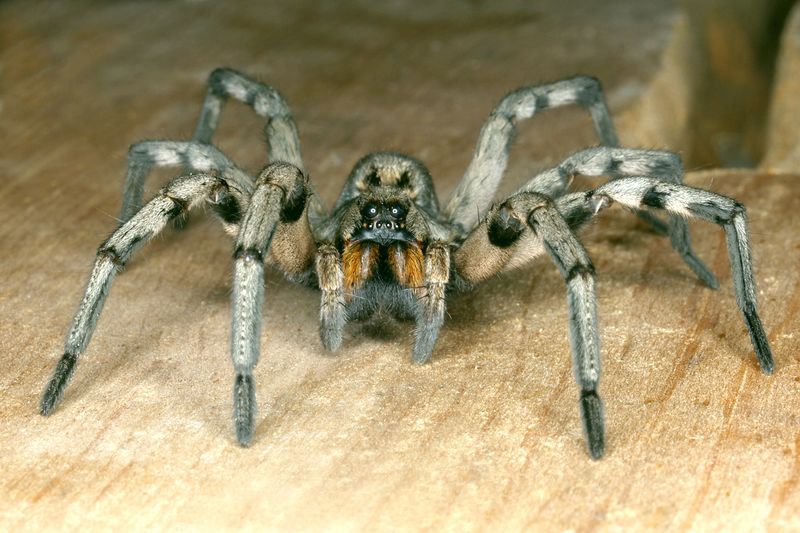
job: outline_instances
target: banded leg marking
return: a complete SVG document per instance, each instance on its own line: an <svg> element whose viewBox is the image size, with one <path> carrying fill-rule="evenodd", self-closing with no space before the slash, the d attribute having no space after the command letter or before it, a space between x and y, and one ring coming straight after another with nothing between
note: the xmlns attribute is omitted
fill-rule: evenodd
<svg viewBox="0 0 800 533"><path fill-rule="evenodd" d="M173 180L128 221L115 231L100 247L86 289L67 336L64 353L42 395L40 406L41 415L49 415L60 402L67 384L73 373L79 356L84 352L95 329L112 281L123 268L136 249L161 231L168 222L204 200L218 203L225 202L229 195L228 185L220 178L208 175L193 175Z"/></svg>

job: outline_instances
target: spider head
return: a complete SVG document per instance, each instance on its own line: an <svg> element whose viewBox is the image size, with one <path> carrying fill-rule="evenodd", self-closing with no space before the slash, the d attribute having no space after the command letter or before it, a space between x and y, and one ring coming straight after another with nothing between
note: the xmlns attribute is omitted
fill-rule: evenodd
<svg viewBox="0 0 800 533"><path fill-rule="evenodd" d="M438 211L438 205L428 172L422 164L406 156L387 152L378 152L364 157L355 166L334 208L335 232L333 236L341 255L346 294L351 294L370 281L380 284L394 284L414 288L422 286L424 279L424 250L430 238L430 222Z"/></svg>
<svg viewBox="0 0 800 533"><path fill-rule="evenodd" d="M372 241L382 246L386 246L395 242L412 242L416 240L406 227L406 216L408 212L408 208L404 206L402 201L390 199L384 200L366 200L360 209L360 226L355 229L351 238L351 242Z"/></svg>
<svg viewBox="0 0 800 533"><path fill-rule="evenodd" d="M427 226L421 211L402 189L390 186L372 188L350 202L344 209L337 239L341 254L346 293L350 294L371 279L381 282L396 283L408 287L419 287L423 282L423 252L427 237Z"/></svg>

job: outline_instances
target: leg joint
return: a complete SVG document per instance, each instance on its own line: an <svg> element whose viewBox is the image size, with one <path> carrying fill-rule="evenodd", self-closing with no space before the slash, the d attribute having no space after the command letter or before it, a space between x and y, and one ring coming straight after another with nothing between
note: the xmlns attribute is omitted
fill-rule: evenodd
<svg viewBox="0 0 800 533"><path fill-rule="evenodd" d="M646 206L655 208L660 209L665 209L668 195L665 191L660 191L655 188L651 188L644 196L642 199L642 204Z"/></svg>
<svg viewBox="0 0 800 533"><path fill-rule="evenodd" d="M213 210L225 223L232 224L237 224L241 221L242 215L239 203L233 195L225 194L217 201L212 203L211 206Z"/></svg>
<svg viewBox="0 0 800 533"><path fill-rule="evenodd" d="M217 68L210 73L208 84L212 93L216 96L224 99L228 97L228 92L223 81L236 75L237 73L231 69L227 68Z"/></svg>
<svg viewBox="0 0 800 533"><path fill-rule="evenodd" d="M112 247L107 246L103 245L98 249L97 256L98 259L107 259L114 265L117 270L121 270L125 266L126 258L122 254Z"/></svg>
<svg viewBox="0 0 800 533"><path fill-rule="evenodd" d="M487 229L489 242L493 245L500 248L506 248L515 243L522 233L523 229L523 224L515 215L513 210L506 206L502 206L491 215Z"/></svg>
<svg viewBox="0 0 800 533"><path fill-rule="evenodd" d="M154 141L140 141L129 146L127 157L130 164L146 165L148 166L152 165L153 159L149 152L148 148L152 143Z"/></svg>
<svg viewBox="0 0 800 533"><path fill-rule="evenodd" d="M585 263L576 263L567 273L566 278L567 284L573 279L578 276L585 278L590 277L594 277L596 273L593 265L590 261Z"/></svg>
<svg viewBox="0 0 800 533"><path fill-rule="evenodd" d="M238 246L234 253L234 260L243 260L246 262L250 262L255 261L261 264L265 261L263 255L261 251L255 248L246 248L242 246Z"/></svg>
<svg viewBox="0 0 800 533"><path fill-rule="evenodd" d="M286 223L296 222L301 216L305 209L308 197L308 189L304 179L297 179L292 189L285 194L284 198L284 202L281 210L280 217L281 222Z"/></svg>
<svg viewBox="0 0 800 533"><path fill-rule="evenodd" d="M167 193L162 193L165 198L167 198L173 202L173 207L165 214L171 219L175 218L186 212L188 208L188 204L186 200L173 196Z"/></svg>

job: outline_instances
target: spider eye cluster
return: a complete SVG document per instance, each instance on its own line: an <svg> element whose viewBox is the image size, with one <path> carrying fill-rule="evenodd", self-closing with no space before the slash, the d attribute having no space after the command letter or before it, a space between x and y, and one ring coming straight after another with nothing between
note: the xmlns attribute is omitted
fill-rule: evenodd
<svg viewBox="0 0 800 533"><path fill-rule="evenodd" d="M361 210L361 214L363 218L371 221L379 217L399 221L405 218L407 211L404 207L396 203L382 204L369 202Z"/></svg>
<svg viewBox="0 0 800 533"><path fill-rule="evenodd" d="M398 241L412 241L413 237L406 228L406 222L407 208L397 201L381 201L377 200L364 203L360 210L361 217L360 227L355 230L351 238L356 241L367 240L377 242L383 245Z"/></svg>

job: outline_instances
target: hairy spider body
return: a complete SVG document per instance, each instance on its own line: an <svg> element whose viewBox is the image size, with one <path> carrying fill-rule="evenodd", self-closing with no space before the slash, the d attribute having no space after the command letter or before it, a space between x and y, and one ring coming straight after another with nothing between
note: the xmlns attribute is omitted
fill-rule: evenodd
<svg viewBox="0 0 800 533"><path fill-rule="evenodd" d="M742 205L727 197L683 185L680 158L669 152L620 148L598 82L583 75L546 85L522 88L508 94L492 112L481 131L473 158L464 176L443 207L439 205L428 170L417 160L401 154L378 151L358 161L330 213L319 204L303 168L297 131L284 99L273 89L228 68L212 72L207 97L192 141L145 141L131 146L119 228L100 246L88 285L67 337L65 351L43 393L39 411L48 416L59 402L80 354L87 348L111 282L138 247L199 203L208 202L234 240L231 354L234 366L234 424L239 444L249 446L253 435L256 400L252 372L259 359L265 264L273 265L293 281L320 289L320 337L326 349L337 350L347 321L389 317L416 322L412 361L428 362L444 319L446 294L466 290L500 272L522 266L541 255L549 255L566 283L570 341L585 436L590 457L599 458L605 449L602 403L597 391L600 374L600 351L595 290L595 269L574 231L614 203L630 208L660 233L667 234L673 247L706 286L717 288L717 279L691 250L686 217L696 217L718 224L725 229L736 297L762 370L769 374L775 365L757 310L745 211ZM578 103L589 110L602 146L579 151L554 168L539 173L506 200L493 206L494 193L504 172L517 121L532 117L538 110ZM247 175L210 143L226 98L240 99L265 118L271 161L256 178ZM144 178L155 166L182 166L191 172L168 183L153 200L142 206ZM613 179L591 191L568 192L572 176L609 176ZM648 210L667 211L666 222Z"/></svg>

